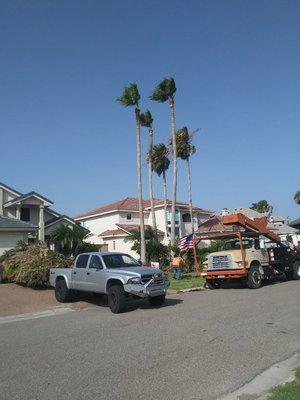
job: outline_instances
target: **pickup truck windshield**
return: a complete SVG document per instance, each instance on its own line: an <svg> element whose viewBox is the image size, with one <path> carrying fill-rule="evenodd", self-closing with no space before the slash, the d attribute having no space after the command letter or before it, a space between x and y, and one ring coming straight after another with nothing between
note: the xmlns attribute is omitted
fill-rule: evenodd
<svg viewBox="0 0 300 400"><path fill-rule="evenodd" d="M103 255L102 257L104 261L107 268L115 268L132 267L136 267L140 266L140 263L132 257L126 254L113 254L109 255Z"/></svg>
<svg viewBox="0 0 300 400"><path fill-rule="evenodd" d="M240 244L239 240L231 240L227 242L226 242L223 247L224 250L235 250L240 249ZM246 239L242 240L242 241L244 249L248 249L252 247L253 245L253 241L248 239Z"/></svg>

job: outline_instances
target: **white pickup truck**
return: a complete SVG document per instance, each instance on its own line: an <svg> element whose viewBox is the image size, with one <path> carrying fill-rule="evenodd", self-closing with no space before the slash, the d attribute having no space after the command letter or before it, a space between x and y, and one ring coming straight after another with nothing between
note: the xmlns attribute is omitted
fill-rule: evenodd
<svg viewBox="0 0 300 400"><path fill-rule="evenodd" d="M167 289L169 285L169 281L162 270L141 266L140 262L129 255L123 253L107 252L91 252L78 255L73 266L69 268L52 268L50 271L50 285L54 287L56 299L60 302L67 302L71 300L74 294L78 291L93 292L98 293L107 294L109 307L113 313L120 313L125 309L127 297L144 298L148 298L151 305L155 306L159 306L164 303Z"/></svg>

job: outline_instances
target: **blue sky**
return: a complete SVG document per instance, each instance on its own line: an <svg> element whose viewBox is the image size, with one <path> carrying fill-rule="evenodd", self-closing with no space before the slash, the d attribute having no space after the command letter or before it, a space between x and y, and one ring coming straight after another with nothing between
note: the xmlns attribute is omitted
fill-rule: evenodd
<svg viewBox="0 0 300 400"><path fill-rule="evenodd" d="M176 102L177 128L186 125L192 130L202 128L195 138L197 152L192 158L193 192L194 204L215 210L245 206L261 199L267 199L280 214L292 217L299 217L299 207L293 203L294 192L300 189L300 137L299 133L300 75L300 2L296 0L191 1L169 0L160 1L44 0L1 0L0 5L0 44L1 48L0 83L0 180L22 192L34 190L53 200L57 210L71 215L136 193L134 120L133 110L122 108L115 100L129 82L137 82L142 98L141 108L150 108L154 116L155 142L166 141L169 134L168 105L151 103L148 97L157 83L166 76L174 76L177 85ZM180 163L178 199L187 200L185 164ZM162 197L162 181L155 177L155 197ZM144 197L148 197L146 165L144 161ZM143 146L146 151L146 131L143 131Z"/></svg>

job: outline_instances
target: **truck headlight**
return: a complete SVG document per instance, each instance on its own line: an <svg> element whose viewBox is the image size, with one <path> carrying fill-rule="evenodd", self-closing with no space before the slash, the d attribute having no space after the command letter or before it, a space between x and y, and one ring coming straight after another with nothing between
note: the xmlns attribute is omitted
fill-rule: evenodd
<svg viewBox="0 0 300 400"><path fill-rule="evenodd" d="M238 267L242 268L243 266L243 262L241 261L237 262L236 262L238 266Z"/></svg>
<svg viewBox="0 0 300 400"><path fill-rule="evenodd" d="M133 277L135 278L130 278L127 283L130 284L141 284L141 278L137 277Z"/></svg>

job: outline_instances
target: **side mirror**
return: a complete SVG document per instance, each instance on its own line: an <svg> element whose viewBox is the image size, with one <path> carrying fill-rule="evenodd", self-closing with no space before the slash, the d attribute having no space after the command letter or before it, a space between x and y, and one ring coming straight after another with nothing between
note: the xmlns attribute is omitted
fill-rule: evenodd
<svg viewBox="0 0 300 400"><path fill-rule="evenodd" d="M265 249L266 248L264 240L260 240L260 249Z"/></svg>

